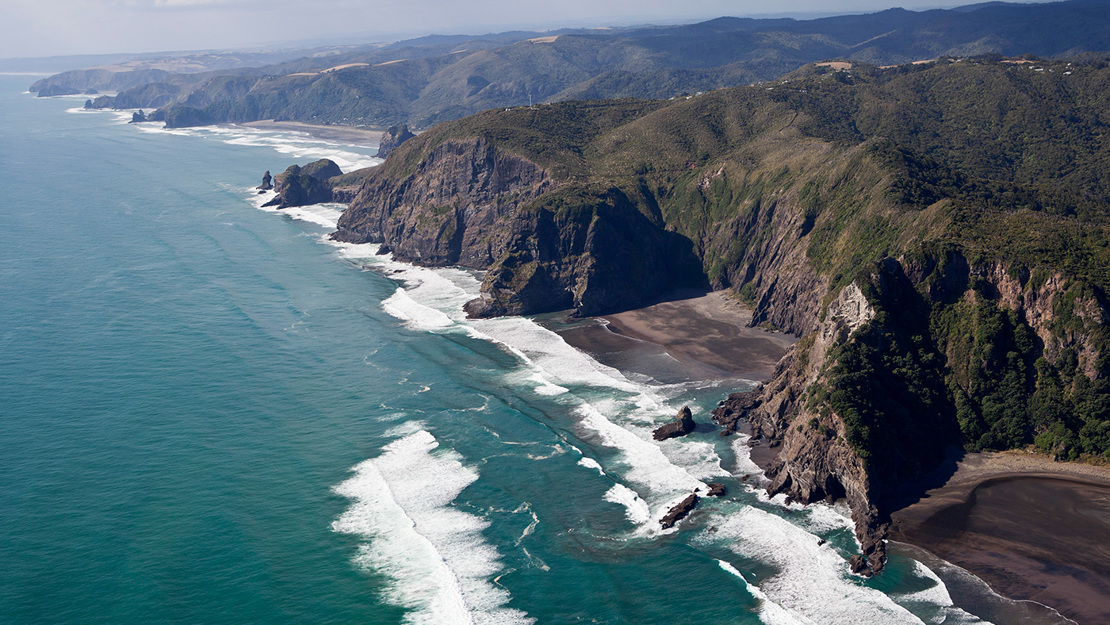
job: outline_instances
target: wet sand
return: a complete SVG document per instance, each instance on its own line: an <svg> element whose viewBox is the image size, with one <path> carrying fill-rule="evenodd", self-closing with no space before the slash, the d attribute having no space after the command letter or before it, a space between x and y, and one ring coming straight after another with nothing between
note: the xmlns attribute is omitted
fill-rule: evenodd
<svg viewBox="0 0 1110 625"><path fill-rule="evenodd" d="M919 546L979 576L1000 594L1015 599L1032 601L1053 607L1063 615L1083 625L1110 624L1110 469L1070 463L1056 463L1045 457L1021 452L969 454L959 460L951 477L941 486L929 490L924 498L892 513L892 539Z"/></svg>
<svg viewBox="0 0 1110 625"><path fill-rule="evenodd" d="M245 127L268 130L283 130L299 132L303 132L319 139L369 147L377 147L384 132L383 130L345 126L309 124L301 122L263 120L238 124Z"/></svg>
<svg viewBox="0 0 1110 625"><path fill-rule="evenodd" d="M719 379L740 378L755 381L768 380L777 363L796 339L789 335L748 327L752 312L723 291L709 293L679 294L673 299L642 308L603 317L601 324L588 324L561 332L566 342L612 362L623 352L635 354L625 359L631 362L612 364L619 368L636 370L662 367L664 358L672 362L672 368L685 369L690 379ZM651 371L639 371L657 378Z"/></svg>

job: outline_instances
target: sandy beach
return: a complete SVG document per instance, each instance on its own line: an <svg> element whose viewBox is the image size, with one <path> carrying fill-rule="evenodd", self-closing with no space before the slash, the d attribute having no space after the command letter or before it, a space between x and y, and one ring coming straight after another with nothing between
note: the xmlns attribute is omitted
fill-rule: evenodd
<svg viewBox="0 0 1110 625"><path fill-rule="evenodd" d="M343 126L310 124L299 122L285 121L262 120L238 124L245 127L269 130L286 130L306 133L316 138L362 146L378 146L384 130Z"/></svg>
<svg viewBox="0 0 1110 625"><path fill-rule="evenodd" d="M1071 463L1059 463L1039 455L1022 452L957 454L932 475L904 490L911 495L892 515L891 538L906 552L917 550L916 558L936 556L976 575L1000 595L1026 603L996 601L984 610L1004 622L1110 624L1110 468ZM796 340L791 336L748 327L752 313L725 292L679 295L667 301L563 328L558 331L569 343L626 372L638 372L659 379L729 379L767 380L781 356ZM775 450L753 448L753 460L765 468L775 456Z"/></svg>
<svg viewBox="0 0 1110 625"><path fill-rule="evenodd" d="M600 323L592 323L560 332L568 343L595 355L602 361L622 369L638 371L659 379L667 377L663 370L669 361L671 370L683 370L688 378L713 379L739 378L756 381L768 379L777 363L796 339L790 335L748 327L752 312L724 291L707 293L678 293L671 299L642 308L603 317Z"/></svg>
<svg viewBox="0 0 1110 625"><path fill-rule="evenodd" d="M1081 625L1110 624L1110 469L1079 464L1054 462L1047 457L1021 452L967 454L944 472L955 470L943 485L929 490L923 498L892 513L892 539L918 546L981 577L998 593L1014 599L1033 601L1050 606Z"/></svg>

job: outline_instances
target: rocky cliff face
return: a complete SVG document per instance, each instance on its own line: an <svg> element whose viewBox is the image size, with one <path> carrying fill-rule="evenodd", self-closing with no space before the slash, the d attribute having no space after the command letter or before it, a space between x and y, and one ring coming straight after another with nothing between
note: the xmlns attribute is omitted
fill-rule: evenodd
<svg viewBox="0 0 1110 625"><path fill-rule="evenodd" d="M864 555L852 567L862 573L880 572L885 562L885 539L892 494L905 482L935 466L947 446L978 433L989 440L991 415L1005 399L1021 402L1016 411L1033 417L1023 425L1004 420L1001 426L1046 429L1052 424L1037 421L1038 395L1072 363L1071 386L1106 377L1104 333L1109 309L1099 296L1051 271L1034 281L1029 274L997 262L972 264L960 253L886 260L876 265L865 290L853 281L828 306L822 320L781 362L772 380L760 390L731 396L713 415L718 422L733 429L745 418L755 434L781 450L768 472L770 493L783 493L803 503L845 497L852 511ZM968 343L969 339L988 349L1008 351L1008 361L1000 363ZM997 327L992 311L1013 322L1013 328ZM1027 333L1028 345L1009 344L1005 335L1022 336ZM1022 377L1015 386L1004 382L1020 372Z"/></svg>
<svg viewBox="0 0 1110 625"><path fill-rule="evenodd" d="M536 163L498 149L484 139L445 142L426 155L409 175L400 178L386 168L371 175L340 220L336 240L382 243L400 260L429 265L456 265L489 270L479 299L467 304L468 314L481 317L575 308L581 314L596 314L636 305L671 288L697 265L690 242L661 228L618 188L605 188L564 197L556 180Z"/></svg>

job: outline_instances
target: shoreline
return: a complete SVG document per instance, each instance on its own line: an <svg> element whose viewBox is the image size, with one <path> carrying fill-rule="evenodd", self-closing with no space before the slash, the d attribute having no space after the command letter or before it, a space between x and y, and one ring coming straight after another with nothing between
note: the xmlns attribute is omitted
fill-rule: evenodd
<svg viewBox="0 0 1110 625"><path fill-rule="evenodd" d="M1018 601L1028 601L1047 606L1082 625L1110 622L1110 495L1110 469L1089 465L1055 462L1046 457L1020 451L975 453L948 460L941 471L951 476L927 491L921 498L892 512L891 539L918 547L964 569L986 582L995 592Z"/></svg>
<svg viewBox="0 0 1110 625"><path fill-rule="evenodd" d="M315 138L327 141L335 141L365 147L377 147L386 130L345 126L314 124L291 121L257 120L259 121L245 122L233 125L262 130L280 130L306 133Z"/></svg>
<svg viewBox="0 0 1110 625"><path fill-rule="evenodd" d="M902 502L893 513L890 535L894 551L975 577L969 581L950 571L945 580L961 598L1000 622L1098 624L1110 621L1110 521L1110 468L1074 463L1061 463L1028 452L962 454L949 460L931 475L904 487L905 492L923 493ZM767 380L782 354L796 341L793 337L747 326L752 312L722 291L709 293L678 293L671 299L637 309L579 322L557 330L568 343L608 365L657 378L664 365L689 379L732 379L739 383ZM779 451L760 445L751 447L752 460L764 471Z"/></svg>

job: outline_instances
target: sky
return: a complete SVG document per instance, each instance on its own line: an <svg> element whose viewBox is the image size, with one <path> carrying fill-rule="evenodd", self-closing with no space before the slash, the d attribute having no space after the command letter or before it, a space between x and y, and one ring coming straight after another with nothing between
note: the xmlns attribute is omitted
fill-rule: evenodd
<svg viewBox="0 0 1110 625"><path fill-rule="evenodd" d="M956 0L782 0L772 3L765 0L579 0L363 0L0 0L0 58L127 52L275 47L312 41L322 43L364 43L393 40L426 34L477 34L515 29L541 30L563 27L677 23L726 15L745 16L871 12L897 6L914 10L975 3Z"/></svg>

